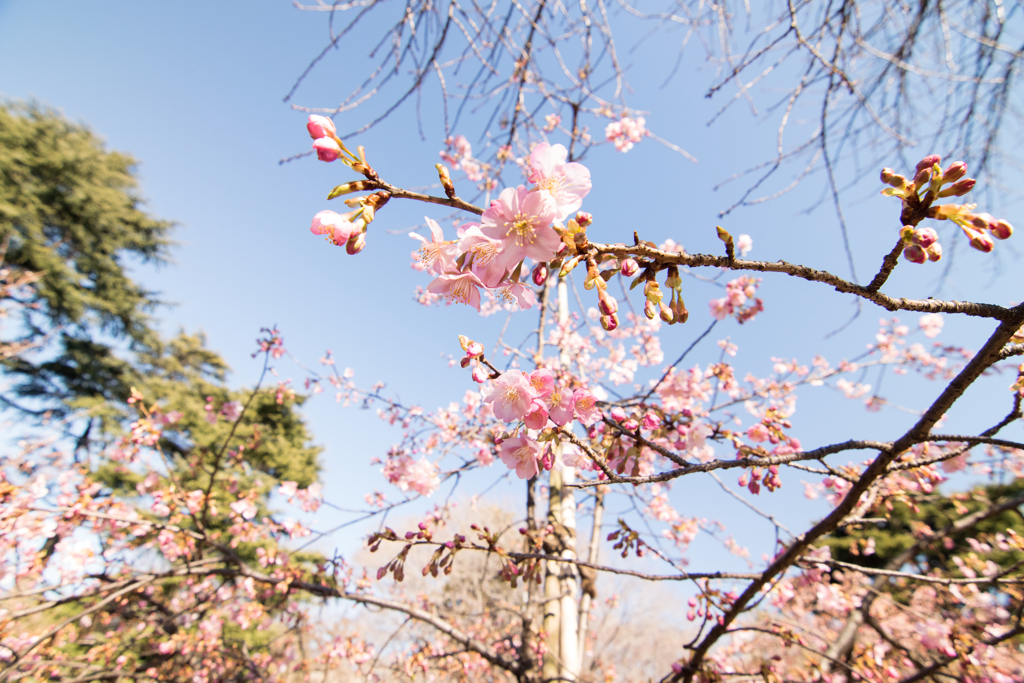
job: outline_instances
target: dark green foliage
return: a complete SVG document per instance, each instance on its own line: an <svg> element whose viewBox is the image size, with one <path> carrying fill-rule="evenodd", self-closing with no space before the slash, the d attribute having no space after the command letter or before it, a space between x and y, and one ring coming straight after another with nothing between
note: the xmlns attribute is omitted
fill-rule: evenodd
<svg viewBox="0 0 1024 683"><path fill-rule="evenodd" d="M0 305L17 304L22 318L4 332L4 341L27 341L37 345L32 351L0 361L0 367L13 383L13 396L4 396L8 406L19 404L28 412L66 414L69 400L92 397L119 400L127 398L127 365L110 347L117 342L132 349L146 348L157 342L147 313L157 303L153 295L131 279L125 269L132 261L164 263L167 259L169 222L155 219L142 212L134 173L135 161L130 156L105 150L100 140L85 128L68 121L55 112L38 106L0 105L0 244L7 243L5 266L21 271L43 273L24 300L0 301Z"/></svg>
<svg viewBox="0 0 1024 683"><path fill-rule="evenodd" d="M885 523L840 529L824 542L831 547L833 559L871 568L884 568L888 562L915 543L919 537L914 535L914 531L924 525L937 534L966 515L1021 495L1024 490L1024 480L1018 479L1009 484L992 484L948 496L936 492L916 499L915 509L903 502L894 503ZM948 571L955 568L952 558L973 552L966 538L991 537L998 533L1006 534L1009 529L1024 536L1024 519L1015 509L984 520L964 532L948 535L952 547L945 548L944 536L931 543L911 560L923 574L936 568ZM1000 551L996 549L988 558L1005 568L1024 558L1024 554L1014 551ZM875 539L875 553L871 555L861 553L869 537Z"/></svg>

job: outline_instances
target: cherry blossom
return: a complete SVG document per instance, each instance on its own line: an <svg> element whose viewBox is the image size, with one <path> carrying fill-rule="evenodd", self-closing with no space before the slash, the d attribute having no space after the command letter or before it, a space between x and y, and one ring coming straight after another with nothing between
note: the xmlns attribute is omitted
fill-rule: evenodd
<svg viewBox="0 0 1024 683"><path fill-rule="evenodd" d="M549 193L557 208L554 220L563 221L582 206L582 200L591 190L590 172L584 165L574 162L566 163L567 149L561 144L553 145L543 142L534 147L530 157L530 167L529 182L534 183L538 191Z"/></svg>
<svg viewBox="0 0 1024 683"><path fill-rule="evenodd" d="M514 469L519 479L530 479L536 476L539 471L538 460L541 448L537 442L525 436L508 438L499 444L499 455L502 461L509 469Z"/></svg>

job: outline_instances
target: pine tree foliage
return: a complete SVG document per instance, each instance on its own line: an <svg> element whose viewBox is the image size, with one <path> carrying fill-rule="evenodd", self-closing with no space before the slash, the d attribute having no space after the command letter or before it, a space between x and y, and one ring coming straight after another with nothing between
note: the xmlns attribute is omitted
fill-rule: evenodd
<svg viewBox="0 0 1024 683"><path fill-rule="evenodd" d="M114 350L120 345L135 350L152 347L157 339L148 314L157 302L155 295L130 278L129 269L133 262L165 263L168 259L170 222L153 218L143 210L132 156L106 150L100 138L83 126L72 123L53 110L36 105L0 104L0 243L6 244L5 268L40 276L20 297L6 293L3 307L16 308L19 314L3 333L3 341L30 349L26 352L0 360L0 367L10 380L1 396L6 404L34 414L65 415L72 400L83 397L127 399L128 362Z"/></svg>

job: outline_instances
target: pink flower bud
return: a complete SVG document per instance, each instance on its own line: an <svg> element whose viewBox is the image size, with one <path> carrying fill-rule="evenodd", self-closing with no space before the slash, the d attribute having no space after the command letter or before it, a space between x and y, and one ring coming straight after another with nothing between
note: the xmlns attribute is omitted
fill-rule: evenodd
<svg viewBox="0 0 1024 683"><path fill-rule="evenodd" d="M943 181L952 183L964 177L967 169L967 164L961 160L948 166L943 173Z"/></svg>
<svg viewBox="0 0 1024 683"><path fill-rule="evenodd" d="M938 240L938 236L935 230L931 228L920 228L915 231L913 241L918 245L924 248L928 248Z"/></svg>
<svg viewBox="0 0 1024 683"><path fill-rule="evenodd" d="M951 192L951 196L963 196L970 192L976 184L976 180L972 178L964 178L954 183L950 188Z"/></svg>
<svg viewBox="0 0 1024 683"><path fill-rule="evenodd" d="M942 248L940 243L935 243L926 250L928 257L929 261L936 262L940 260L942 256Z"/></svg>
<svg viewBox="0 0 1024 683"><path fill-rule="evenodd" d="M480 342L471 341L467 344L466 349L467 356L474 357L482 355L485 351L484 347Z"/></svg>
<svg viewBox="0 0 1024 683"><path fill-rule="evenodd" d="M929 182L932 172L930 167L921 169L914 177L914 183L917 187L921 187Z"/></svg>
<svg viewBox="0 0 1024 683"><path fill-rule="evenodd" d="M481 384L488 380L488 375L487 371L483 368L479 366L473 369L472 376L473 381Z"/></svg>
<svg viewBox="0 0 1024 683"><path fill-rule="evenodd" d="M341 153L341 149L337 142L331 138L317 138L313 145L319 160L327 162L332 162L338 158Z"/></svg>
<svg viewBox="0 0 1024 683"><path fill-rule="evenodd" d="M994 241L987 235L982 233L978 233L971 237L970 243L971 247L983 252L988 253L994 249Z"/></svg>
<svg viewBox="0 0 1024 683"><path fill-rule="evenodd" d="M535 285L539 286L543 286L547 280L549 274L548 269L545 263L538 263L534 268L532 272L532 279Z"/></svg>
<svg viewBox="0 0 1024 683"><path fill-rule="evenodd" d="M993 236L1001 240L1009 238L1013 232L1012 226L1006 220L998 220L990 228Z"/></svg>
<svg viewBox="0 0 1024 683"><path fill-rule="evenodd" d="M350 236L346 244L346 250L349 255L355 255L364 249L366 245L365 233L361 232L357 232Z"/></svg>
<svg viewBox="0 0 1024 683"><path fill-rule="evenodd" d="M936 164L941 163L941 156L934 154L925 157L917 164L916 169L919 172L926 169L930 170Z"/></svg>
<svg viewBox="0 0 1024 683"><path fill-rule="evenodd" d="M653 320L658 316L658 308L651 300L646 300L644 307L644 314L648 319Z"/></svg>
<svg viewBox="0 0 1024 683"><path fill-rule="evenodd" d="M635 259L627 258L620 263L621 274L626 277L633 277L639 270L639 265Z"/></svg>
<svg viewBox="0 0 1024 683"><path fill-rule="evenodd" d="M592 224L593 220L593 216L586 212L577 212L575 219L577 223L581 228L585 228Z"/></svg>
<svg viewBox="0 0 1024 683"><path fill-rule="evenodd" d="M639 422L635 419L631 418L622 422L622 428L627 431L632 432L637 430L639 426Z"/></svg>
<svg viewBox="0 0 1024 683"><path fill-rule="evenodd" d="M891 180L897 175L893 169L887 167L883 168L880 174L880 179L883 184L890 184Z"/></svg>
<svg viewBox="0 0 1024 683"><path fill-rule="evenodd" d="M617 312L617 302L613 297L609 296L601 289L599 299L599 308L604 315L611 316Z"/></svg>
<svg viewBox="0 0 1024 683"><path fill-rule="evenodd" d="M317 115L311 115L308 120L307 129L310 135L313 139L317 139L327 137L332 137L336 135L336 129L332 120L326 117Z"/></svg>
<svg viewBox="0 0 1024 683"><path fill-rule="evenodd" d="M673 310L662 301L659 305L659 314L661 319L666 323L672 325L675 321L676 315Z"/></svg>
<svg viewBox="0 0 1024 683"><path fill-rule="evenodd" d="M616 330L619 323L617 315L613 314L601 316L600 321L603 329L610 332Z"/></svg>
<svg viewBox="0 0 1024 683"><path fill-rule="evenodd" d="M610 416L615 420L619 422L624 421L627 417L626 411L620 407L617 406L612 408L609 412Z"/></svg>
<svg viewBox="0 0 1024 683"><path fill-rule="evenodd" d="M913 244L907 246L904 250L903 254L906 259L914 263L921 264L927 260L927 256L924 249L918 245Z"/></svg>
<svg viewBox="0 0 1024 683"><path fill-rule="evenodd" d="M980 213L972 216L970 220L971 224L976 228L981 230L992 229L992 227L996 221L992 215L987 213Z"/></svg>
<svg viewBox="0 0 1024 683"><path fill-rule="evenodd" d="M645 430L652 430L658 428L661 423L660 417L654 413L647 413L644 417L642 423Z"/></svg>

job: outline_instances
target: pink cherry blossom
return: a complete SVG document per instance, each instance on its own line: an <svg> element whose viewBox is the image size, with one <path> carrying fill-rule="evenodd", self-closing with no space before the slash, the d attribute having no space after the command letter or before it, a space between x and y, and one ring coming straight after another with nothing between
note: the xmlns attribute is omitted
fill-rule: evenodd
<svg viewBox="0 0 1024 683"><path fill-rule="evenodd" d="M237 401L231 401L223 404L221 408L221 414L229 421L234 422L241 416L243 407L241 403Z"/></svg>
<svg viewBox="0 0 1024 683"><path fill-rule="evenodd" d="M585 389L576 389L573 395L574 405L574 411L578 420L583 424L588 426L601 419L601 412L596 405L596 399L590 391Z"/></svg>
<svg viewBox="0 0 1024 683"><path fill-rule="evenodd" d="M515 188L506 188L484 213L481 218L480 229L484 235L502 241L502 246L497 258L499 264L507 270L513 269L518 262L527 257L539 262L547 261L552 258L561 244L561 239L551 226L557 215L557 206L549 193L531 192L522 186Z"/></svg>
<svg viewBox="0 0 1024 683"><path fill-rule="evenodd" d="M748 438L755 442L763 442L769 438L769 431L764 424L759 423L754 425L747 430L747 434Z"/></svg>
<svg viewBox="0 0 1024 683"><path fill-rule="evenodd" d="M626 152L632 149L634 143L638 143L649 133L645 127L645 119L641 117L634 118L625 116L618 121L613 121L606 126L605 133L607 141L613 142L617 150L621 152Z"/></svg>
<svg viewBox="0 0 1024 683"><path fill-rule="evenodd" d="M498 289L497 294L499 298L510 304L513 303L517 304L520 310L526 310L531 308L538 303L533 289L528 286L521 283L506 283Z"/></svg>
<svg viewBox="0 0 1024 683"><path fill-rule="evenodd" d="M535 441L527 437L515 437L502 441L499 447L501 461L510 469L514 469L519 479L530 479L539 473L538 459L540 452L540 445Z"/></svg>
<svg viewBox="0 0 1024 683"><path fill-rule="evenodd" d="M547 424L549 416L547 407L543 401L539 399L534 399L528 412L524 417L524 422L527 427L531 429L538 430L543 429Z"/></svg>
<svg viewBox="0 0 1024 683"><path fill-rule="evenodd" d="M242 499L234 502L229 505L230 509L245 520L252 520L256 515L258 510L255 504L250 499Z"/></svg>
<svg viewBox="0 0 1024 683"><path fill-rule="evenodd" d="M530 157L530 170L529 181L535 184L538 191L549 194L557 206L556 221L563 221L580 208L583 198L588 194L592 187L589 170L581 164L573 162L566 163L567 151L563 145L559 144L553 146L546 142L537 145L533 150Z"/></svg>
<svg viewBox="0 0 1024 683"><path fill-rule="evenodd" d="M512 422L522 419L530 409L536 394L528 378L521 370L508 370L483 391L483 402L490 404L496 417L505 422Z"/></svg>
<svg viewBox="0 0 1024 683"><path fill-rule="evenodd" d="M919 326L926 337L933 338L939 335L944 325L944 317L940 314L934 313L923 315L919 320Z"/></svg>
<svg viewBox="0 0 1024 683"><path fill-rule="evenodd" d="M554 389L554 378L550 369L544 368L540 368L529 374L529 381L535 392L536 396L542 398L548 396Z"/></svg>
<svg viewBox="0 0 1024 683"><path fill-rule="evenodd" d="M499 240L485 236L481 231L478 224L468 224L461 227L459 231L460 240L458 244L458 250L467 254L467 260L473 272L477 274L486 287L496 287L509 271L498 257L503 247L503 243Z"/></svg>
<svg viewBox="0 0 1024 683"><path fill-rule="evenodd" d="M446 273L439 276L427 286L427 291L431 293L446 296L448 300L469 305L480 311L480 295L479 288L485 286L473 272L460 272L458 273Z"/></svg>
<svg viewBox="0 0 1024 683"><path fill-rule="evenodd" d="M568 388L559 386L551 391L551 392L545 399L548 405L549 416L553 422L559 426L563 426L572 421L574 412L575 400L573 392Z"/></svg>
<svg viewBox="0 0 1024 683"><path fill-rule="evenodd" d="M361 227L351 223L347 218L331 210L324 210L314 216L310 229L313 234L326 235L331 242L338 246L344 245L352 234Z"/></svg>
<svg viewBox="0 0 1024 683"><path fill-rule="evenodd" d="M328 137L332 137L336 135L336 129L332 120L326 117L318 115L310 115L308 120L307 127L308 132L313 139Z"/></svg>
<svg viewBox="0 0 1024 683"><path fill-rule="evenodd" d="M420 234L413 232L409 233L409 236L422 242L422 246L418 249L422 265L427 271L437 275L457 270L456 261L458 254L458 249L455 242L445 241L443 237L443 232L437 222L425 216L425 221L430 229L432 238L429 242Z"/></svg>
<svg viewBox="0 0 1024 683"><path fill-rule="evenodd" d="M587 470L593 469L595 465L575 444L562 442L561 458L564 466Z"/></svg>
<svg viewBox="0 0 1024 683"><path fill-rule="evenodd" d="M327 162L334 162L341 154L341 148L337 142L333 139L328 137L323 137L315 140L313 144L313 148L316 152L318 159Z"/></svg>

